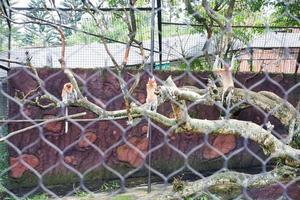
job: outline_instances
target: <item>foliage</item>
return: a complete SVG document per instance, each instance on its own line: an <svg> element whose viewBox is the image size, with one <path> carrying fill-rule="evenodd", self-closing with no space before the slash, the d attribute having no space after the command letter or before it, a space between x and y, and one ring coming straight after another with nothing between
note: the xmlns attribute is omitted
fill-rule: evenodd
<svg viewBox="0 0 300 200"><path fill-rule="evenodd" d="M92 36L86 34L81 32L76 32L73 34L69 35L66 39L68 45L81 44L88 44L92 43L100 41L99 40L99 38ZM85 20L80 23L81 28L80 29L84 30L90 33L97 34L98 32L97 27L94 21L92 20Z"/></svg>
<svg viewBox="0 0 300 200"><path fill-rule="evenodd" d="M248 0L246 1L236 1L236 3L233 12L232 25L237 26L242 26L246 25L251 26L260 25L264 22L262 18L263 14L262 15L263 9L263 2L260 0ZM233 28L233 33L232 33L234 40L239 40L245 43L246 43L252 39L254 35L259 30L255 29L249 29ZM204 17L208 20L210 20L208 16L205 12L203 7L199 5L197 7L197 11ZM226 10L223 8L218 8L222 10L219 10L220 19L226 21L225 14L226 16ZM216 7L217 3L221 2L217 0L214 1L211 1L211 5L212 7ZM213 27L214 34L216 34L220 33L220 29L219 27L215 27L214 29Z"/></svg>
<svg viewBox="0 0 300 200"><path fill-rule="evenodd" d="M179 64L179 68L183 70L187 70L187 66L189 71L209 71L211 67L207 62L204 57L199 57L201 58L190 59L188 63L181 63Z"/></svg>
<svg viewBox="0 0 300 200"><path fill-rule="evenodd" d="M290 1L274 0L270 1L262 0L246 0L244 1L236 1L233 15L232 24L236 26L242 25L252 26L265 24L267 21L271 25L299 25L299 18L300 0ZM60 12L62 24L96 34L100 32L107 37L116 40L127 41L128 33L126 25L123 20L119 15L124 15L123 11L119 12L102 12L101 20L105 26L104 30L99 31L90 18L86 19L81 19L84 12L72 11ZM57 31L47 25L29 24L24 24L25 34L23 37L20 31L20 27L12 26L12 34L14 45L33 46L42 46L57 45L60 43ZM174 0L163 1L164 6L163 21L181 22L181 21L197 23L193 16L184 12L186 9L182 1ZM149 40L151 27L150 22L151 17L150 12L136 11L137 29L137 40ZM81 44L87 44L99 42L99 38L68 29L64 29L68 45ZM206 32L205 27L192 27L190 26L185 29L181 26L180 27L163 25L163 35L167 37L184 34L200 32L202 33ZM235 41L240 41L246 44L254 37L265 29L245 28L233 28L233 37ZM7 50L7 46L8 28L5 20L0 20L0 51ZM226 7L224 5L227 1L213 0L208 2L212 8L216 7L219 3L221 5L217 12L224 23ZM59 19L53 19L49 11L29 11L25 14L39 18L51 21ZM70 8L81 8L83 5L81 0L62 0L59 6ZM109 0L106 4L100 5L103 7L129 7L128 1ZM193 1L194 9L204 18L209 22L209 17L201 5L201 1ZM46 5L44 0L30 0L28 6L42 8ZM135 5L138 7L150 6L151 1L147 1L137 0ZM222 34L219 27L213 27L214 36L217 38ZM266 10L273 11L272 15L266 18L264 14ZM99 6L100 2L94 5Z"/></svg>
<svg viewBox="0 0 300 200"><path fill-rule="evenodd" d="M127 41L128 35L127 37L128 33L126 22L125 24L124 19L117 15L121 14L125 14L123 12L118 14L114 12L111 16L109 20L106 21L107 29L105 32L105 36L112 39L122 41Z"/></svg>
<svg viewBox="0 0 300 200"><path fill-rule="evenodd" d="M269 6L273 6L275 10L275 11L272 16L272 23L276 24L277 25L282 25L284 26L288 24L290 26L299 26L300 22L300 11L299 13L300 7L300 2L299 0L289 1L275 0L270 3L271 5Z"/></svg>
<svg viewBox="0 0 300 200"><path fill-rule="evenodd" d="M30 23L24 25L25 29L25 35L23 39L23 43L26 45L36 45L45 47L51 45L56 45L59 43L59 39L57 31L51 27L47 25ZM27 13L26 14L33 17L50 21L54 21L53 17L48 13L50 12L42 11L27 11ZM46 6L44 0L30 0L28 7L35 7L42 8Z"/></svg>
<svg viewBox="0 0 300 200"><path fill-rule="evenodd" d="M107 38L114 40L123 41L123 42L127 41L128 37L128 33L127 26L123 19L119 16L120 12L113 12L111 13L107 13L103 16L95 15L101 22L103 26L103 30L99 30L94 20L89 18L81 20L79 24L80 29L93 34L97 35L101 34ZM150 39L150 28L151 30L150 21L148 24L147 20L148 20L147 16L143 15L145 13L136 13L137 17L136 18L138 26L137 35L137 39L140 40ZM88 44L96 42L100 42L99 37L91 36L81 32L75 32L75 33L67 37L67 41L68 45L79 44ZM106 42L110 42L109 40Z"/></svg>
<svg viewBox="0 0 300 200"><path fill-rule="evenodd" d="M185 185L186 185L186 182L181 179L183 178L179 177L177 178L175 177L172 183L173 189L173 191L178 192L183 190Z"/></svg>
<svg viewBox="0 0 300 200"><path fill-rule="evenodd" d="M8 43L7 39L8 37L8 27L5 21L4 20L0 20L0 52L6 50L7 48Z"/></svg>
<svg viewBox="0 0 300 200"><path fill-rule="evenodd" d="M9 29L6 21L4 20L0 20L0 52L3 51L8 50L8 43ZM19 31L16 27L12 27L11 33L12 39L12 41L19 41L19 40L21 36Z"/></svg>
<svg viewBox="0 0 300 200"><path fill-rule="evenodd" d="M118 7L122 6L125 7L129 7L129 1L127 0L109 0L107 1L110 8L111 7ZM150 0L136 0L135 6L136 5L137 7L141 7L146 6L152 3L151 2Z"/></svg>
<svg viewBox="0 0 300 200"><path fill-rule="evenodd" d="M7 144L5 143L1 143L0 146L0 153L1 151L0 158L0 170L1 174L0 179L0 194L4 193L4 187L7 185L8 181L8 175L6 171L6 173L2 173L9 167L8 160L8 156ZM4 136L8 134L7 126L1 126L0 131L2 136ZM1 199L1 194L0 197Z"/></svg>
<svg viewBox="0 0 300 200"><path fill-rule="evenodd" d="M76 196L78 200L90 200L94 199L93 195L87 192L83 191L76 191L75 197Z"/></svg>
<svg viewBox="0 0 300 200"><path fill-rule="evenodd" d="M101 185L100 187L100 191L103 192L110 192L116 190L120 188L120 183L117 181L110 181L112 182L107 182Z"/></svg>
<svg viewBox="0 0 300 200"><path fill-rule="evenodd" d="M0 52L8 50L8 46L9 28L7 22L7 20L5 20L2 18L1 17L0 24ZM20 42L22 37L21 33L17 27L13 26L11 28L12 46L15 45L20 45ZM14 7L15 1L10 1L10 5ZM15 16L12 16L12 19L15 20ZM1 15L1 10L0 13Z"/></svg>
<svg viewBox="0 0 300 200"><path fill-rule="evenodd" d="M78 24L83 14L83 12L75 11L71 10L73 11L63 12L65 11L60 12L62 23L72 27L73 28L78 28ZM80 0L65 0L61 2L61 6L67 8L75 9L80 7L82 5L82 1ZM65 29L65 36L67 37L73 34L73 31L70 29Z"/></svg>
<svg viewBox="0 0 300 200"><path fill-rule="evenodd" d="M208 194L204 193L205 194L198 195L197 197L193 197L195 196L185 198L184 200L209 200L210 199Z"/></svg>
<svg viewBox="0 0 300 200"><path fill-rule="evenodd" d="M45 194L38 194L40 195L35 195L31 197L26 198L25 200L49 200L48 196ZM7 197L5 198L3 199L5 200L16 200L12 197Z"/></svg>
<svg viewBox="0 0 300 200"><path fill-rule="evenodd" d="M30 198L27 198L27 200L48 200L49 199L47 195L45 194L39 194L41 195L37 195Z"/></svg>

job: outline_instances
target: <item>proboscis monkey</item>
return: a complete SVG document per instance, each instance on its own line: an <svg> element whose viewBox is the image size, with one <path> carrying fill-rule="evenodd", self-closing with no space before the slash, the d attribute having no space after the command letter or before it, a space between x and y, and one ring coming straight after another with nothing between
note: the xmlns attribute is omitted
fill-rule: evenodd
<svg viewBox="0 0 300 200"><path fill-rule="evenodd" d="M150 78L149 77L148 81L146 85L147 95L146 102L148 109L153 110L151 111L156 111L157 109L158 103L157 94L156 96L155 92L157 88L157 84L156 81L154 77Z"/></svg>
<svg viewBox="0 0 300 200"><path fill-rule="evenodd" d="M73 103L77 100L77 94L76 90L75 90L73 85L69 82L65 84L64 84L61 95L63 103L64 103L65 107L65 116L68 116L68 104ZM65 124L65 133L69 132L68 131L68 119L66 119Z"/></svg>
<svg viewBox="0 0 300 200"><path fill-rule="evenodd" d="M233 76L232 73L232 69L234 62L234 57L233 55L232 60L230 65L227 63L223 62L224 64L224 68L218 68L219 58L217 55L213 68L213 72L217 75L220 80L222 84L223 90L221 100L223 105L225 102L226 106L229 106L230 104L231 99L234 86Z"/></svg>
<svg viewBox="0 0 300 200"><path fill-rule="evenodd" d="M155 92L156 92L157 86L156 80L155 79L153 75L152 78L149 78L147 83L146 86L147 95L146 100L147 109L156 112L158 104L158 98ZM147 138L149 138L150 131L151 126L148 120L148 127L147 134Z"/></svg>

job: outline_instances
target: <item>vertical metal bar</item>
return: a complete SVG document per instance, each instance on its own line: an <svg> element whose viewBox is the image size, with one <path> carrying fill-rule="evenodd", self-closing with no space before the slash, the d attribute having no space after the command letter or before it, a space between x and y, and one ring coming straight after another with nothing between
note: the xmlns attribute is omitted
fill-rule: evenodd
<svg viewBox="0 0 300 200"><path fill-rule="evenodd" d="M12 32L11 21L9 20L7 21L9 30L8 37L8 57L9 61L11 57L11 37L12 35L11 30ZM12 13L11 15L11 11L9 8L8 11L9 19L11 19ZM10 62L8 62L8 68L10 68Z"/></svg>
<svg viewBox="0 0 300 200"><path fill-rule="evenodd" d="M150 64L150 70L151 74L153 74L154 60L154 46L155 34L154 36L155 30L155 16L156 12L155 5L155 0L152 0L151 19L151 41ZM152 119L148 118L148 156L148 167L149 165L148 174L148 184L147 182L148 187L147 190L149 194L151 191L151 169L150 171L151 165L151 153L149 153L151 149L151 145L152 141L151 142L152 135L151 124L151 120Z"/></svg>
<svg viewBox="0 0 300 200"><path fill-rule="evenodd" d="M10 21L12 14L10 9L10 5L8 0L4 1L3 2L3 8L5 13L6 7L8 7L7 12L8 10L7 14L7 17L10 19L7 19L8 31L8 49L7 58L10 59L11 57L11 34L12 36L11 32L12 30L11 25L11 21ZM7 63L8 68L10 68L10 64L8 61L8 65Z"/></svg>
<svg viewBox="0 0 300 200"><path fill-rule="evenodd" d="M162 69L162 14L161 9L162 11L161 4L161 0L157 0L157 17L158 23L157 21L158 27L158 34L159 50L159 59L160 69Z"/></svg>
<svg viewBox="0 0 300 200"><path fill-rule="evenodd" d="M149 153L149 152L151 149L152 133L151 124L151 120L152 119L148 118L148 135L147 133L148 138L148 167L149 165L148 174L147 189L148 194L149 193L151 192L151 169L150 171L151 163L151 153Z"/></svg>
<svg viewBox="0 0 300 200"><path fill-rule="evenodd" d="M151 49L150 54L150 60L151 64L150 68L150 72L153 73L154 61L154 48L155 34L154 36L155 32L155 17L156 13L155 4L155 0L152 0L152 4L151 17L151 40L150 51Z"/></svg>
<svg viewBox="0 0 300 200"><path fill-rule="evenodd" d="M250 72L253 72L253 48L250 48L249 52L250 50Z"/></svg>

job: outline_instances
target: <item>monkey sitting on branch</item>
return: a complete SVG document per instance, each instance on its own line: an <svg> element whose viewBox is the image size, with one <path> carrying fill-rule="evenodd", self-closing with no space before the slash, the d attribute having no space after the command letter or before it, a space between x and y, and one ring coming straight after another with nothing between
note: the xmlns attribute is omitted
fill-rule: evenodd
<svg viewBox="0 0 300 200"><path fill-rule="evenodd" d="M158 105L158 97L156 93L157 88L157 84L155 79L154 76L153 77L148 79L148 81L146 85L146 89L147 95L146 99L145 108L148 110L154 111L156 112ZM141 118L136 118L131 121L130 121L127 123L133 126L136 126L141 120ZM136 106L135 103L134 104L132 101L131 106ZM147 136L148 138L148 133Z"/></svg>
<svg viewBox="0 0 300 200"><path fill-rule="evenodd" d="M73 83L67 82L69 83L64 84L61 95L63 103L64 103L65 109L65 116L68 116L68 105L75 102L78 98L77 93L72 84ZM68 119L66 119L65 124L65 133L69 132L68 131Z"/></svg>
<svg viewBox="0 0 300 200"><path fill-rule="evenodd" d="M223 89L221 99L222 106L226 105L227 110L229 106L230 107L232 95L233 94L234 84L232 72L232 68L234 63L234 58L235 60L234 54L231 61L231 64L229 64L220 59L218 55L217 54L213 67L213 72L221 82L221 86ZM219 68L219 62L221 62L224 66L224 68Z"/></svg>
<svg viewBox="0 0 300 200"><path fill-rule="evenodd" d="M151 79L150 77L146 85L147 95L146 99L147 109L151 110L152 111L156 111L157 109L158 103L158 99L156 94L157 84L155 79L154 76Z"/></svg>

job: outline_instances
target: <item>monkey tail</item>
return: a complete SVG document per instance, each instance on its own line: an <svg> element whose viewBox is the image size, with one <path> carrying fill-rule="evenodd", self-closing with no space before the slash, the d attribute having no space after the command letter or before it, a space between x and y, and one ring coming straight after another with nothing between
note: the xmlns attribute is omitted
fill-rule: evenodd
<svg viewBox="0 0 300 200"><path fill-rule="evenodd" d="M222 110L220 114L221 117L225 119L226 119L230 118L231 114L229 111L229 110L231 106L231 102L233 94L234 87L233 89L233 87L229 87L226 91L223 92L222 97L222 104L223 108L227 111Z"/></svg>
<svg viewBox="0 0 300 200"><path fill-rule="evenodd" d="M147 133L146 137L149 139L151 132L150 134L151 130L151 125L150 118L148 118L148 124Z"/></svg>
<svg viewBox="0 0 300 200"><path fill-rule="evenodd" d="M65 133L69 132L68 131L68 118L66 118L65 121ZM66 105L65 110L65 116L68 117L68 108Z"/></svg>

